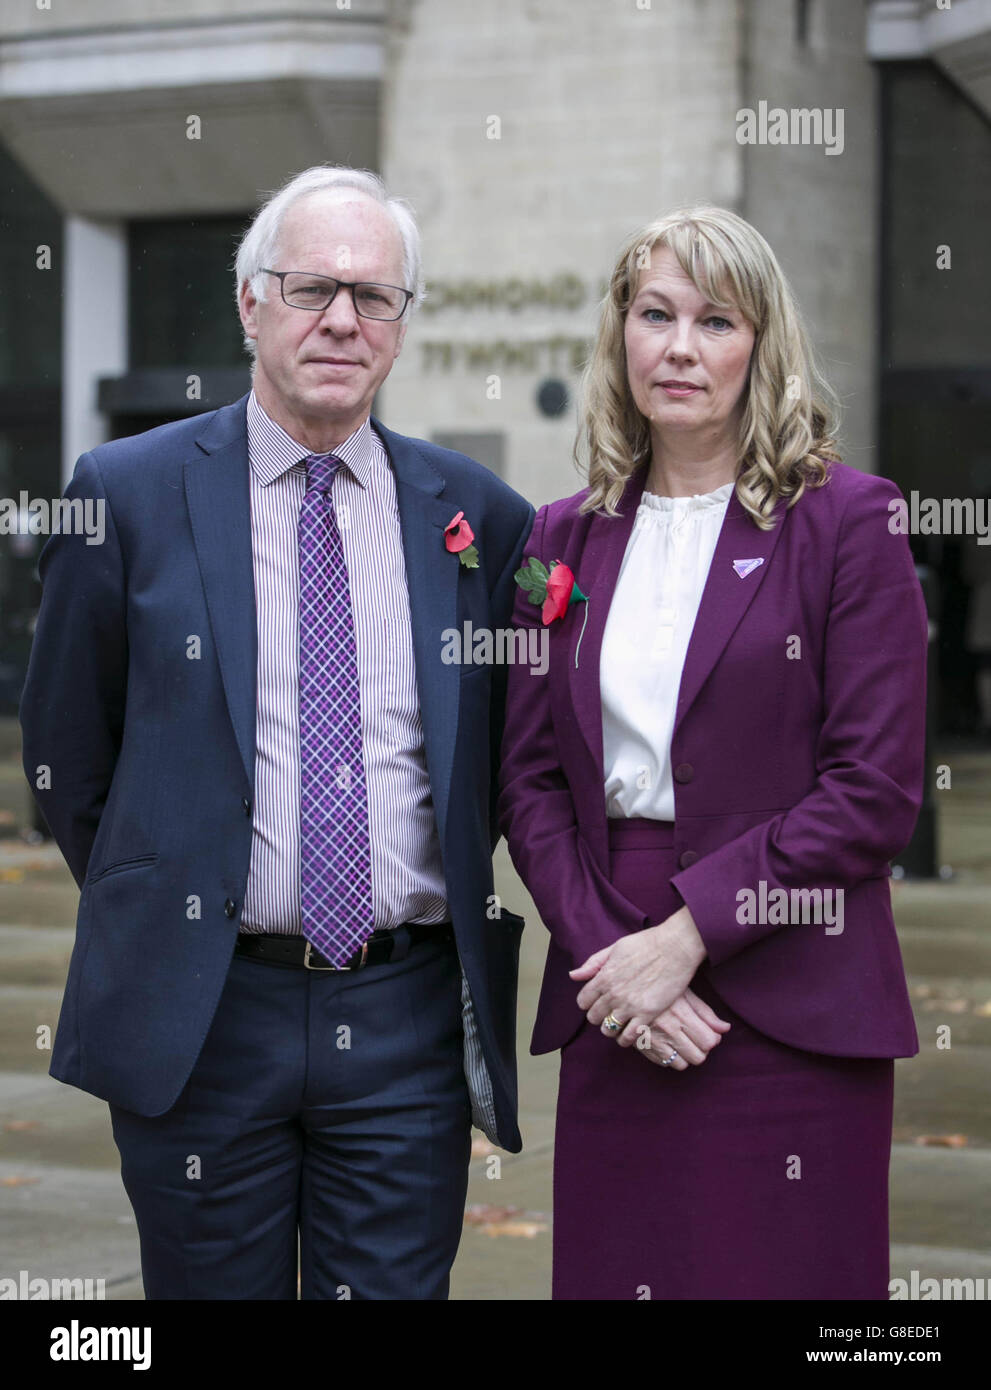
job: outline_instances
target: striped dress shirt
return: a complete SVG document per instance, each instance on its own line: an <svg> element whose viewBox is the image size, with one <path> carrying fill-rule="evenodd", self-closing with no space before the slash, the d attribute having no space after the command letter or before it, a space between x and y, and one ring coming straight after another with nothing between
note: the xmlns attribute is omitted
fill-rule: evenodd
<svg viewBox="0 0 991 1390"><path fill-rule="evenodd" d="M418 704L409 601L395 482L385 449L367 420L333 452L346 465L336 472L332 487L350 585L361 700L362 755L366 777L374 922L377 929L408 922L437 923L448 919L448 907ZM258 625L258 678L255 798L251 860L241 925L245 931L300 934L300 776L298 659L299 583L297 523L305 491L307 450L268 417L252 391L247 408L253 560Z"/></svg>
<svg viewBox="0 0 991 1390"><path fill-rule="evenodd" d="M367 419L333 453L343 461L331 484L350 586L361 702L362 753L366 779L374 927L393 928L405 922L438 923L449 919L448 903L419 710L409 598L395 479L385 447ZM245 933L301 934L300 879L299 616L298 519L305 491L307 450L267 415L252 389L247 406L250 509L258 643L255 772L252 847L240 928ZM481 1051L467 981L462 973L465 1068L476 1124L494 1138L495 1122L490 1081Z"/></svg>

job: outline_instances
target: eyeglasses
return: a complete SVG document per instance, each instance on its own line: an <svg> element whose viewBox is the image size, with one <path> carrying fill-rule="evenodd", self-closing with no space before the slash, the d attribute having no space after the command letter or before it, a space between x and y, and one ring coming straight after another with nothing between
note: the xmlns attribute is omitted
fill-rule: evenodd
<svg viewBox="0 0 991 1390"><path fill-rule="evenodd" d="M401 287L371 282L346 282L321 275L298 271L281 272L263 268L264 273L276 276L280 281L282 299L290 307L322 312L332 303L338 291L342 286L350 290L355 311L359 316L378 320L393 321L401 317L413 293Z"/></svg>

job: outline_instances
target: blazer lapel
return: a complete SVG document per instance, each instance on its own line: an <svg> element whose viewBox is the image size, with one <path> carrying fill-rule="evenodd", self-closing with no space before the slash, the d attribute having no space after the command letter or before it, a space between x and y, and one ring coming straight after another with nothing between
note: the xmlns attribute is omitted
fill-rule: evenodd
<svg viewBox="0 0 991 1390"><path fill-rule="evenodd" d="M257 635L250 511L249 464L245 418L247 396L214 415L196 442L205 453L187 461L183 467L183 478L192 531L229 712L249 785L254 786L256 685L257 681Z"/></svg>
<svg viewBox="0 0 991 1390"><path fill-rule="evenodd" d="M244 399L215 415L196 442L205 453L184 464L183 476L192 529L230 716L249 783L254 785L255 727L257 675L257 628L251 537L249 471ZM456 627L461 562L443 546L444 529L459 507L442 496L447 482L408 439L389 430L373 417L371 422L382 439L394 469L410 602L415 663L427 762L439 836L444 841L460 700L460 665L441 661L442 630Z"/></svg>
<svg viewBox="0 0 991 1390"><path fill-rule="evenodd" d="M697 697L726 645L764 581L782 529L785 503L779 500L773 514L775 524L770 531L760 530L743 508L734 492L731 496L713 555L683 668L676 710L676 728Z"/></svg>
<svg viewBox="0 0 991 1390"><path fill-rule="evenodd" d="M442 631L457 628L458 591L463 567L457 554L446 551L443 531L460 508L456 499L445 496L446 480L407 437L388 430L373 416L371 422L383 441L394 470L408 588L416 675L424 734L425 752L440 843L444 844L460 703L460 665L441 661Z"/></svg>
<svg viewBox="0 0 991 1390"><path fill-rule="evenodd" d="M584 740L600 776L600 783L604 781L601 697L599 674L602 642L611 599L642 495L649 466L645 463L639 466L629 478L618 506L620 515L612 518L591 514L583 548L576 564L572 565L579 588L588 596L586 629L582 636L583 604L572 605L563 621L570 627L566 644L568 681L571 699ZM555 557L540 557L547 564Z"/></svg>

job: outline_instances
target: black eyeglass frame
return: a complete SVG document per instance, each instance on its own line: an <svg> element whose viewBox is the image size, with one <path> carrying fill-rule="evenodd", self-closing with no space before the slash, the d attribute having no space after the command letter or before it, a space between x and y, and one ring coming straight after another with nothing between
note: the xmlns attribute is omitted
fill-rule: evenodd
<svg viewBox="0 0 991 1390"><path fill-rule="evenodd" d="M273 275L280 280L280 293L284 303L289 307L311 312L324 312L333 302L340 288L343 287L350 290L356 315L378 322L396 322L402 317L415 294L403 287L377 282L348 282L316 273L297 271L276 271L262 266L262 272ZM391 317L376 316L364 314L358 307L354 292L359 285L394 290L403 294L405 299L399 313ZM286 300L284 282L287 275L298 274L306 276L313 280L325 280L334 287L326 303L320 306L291 304Z"/></svg>

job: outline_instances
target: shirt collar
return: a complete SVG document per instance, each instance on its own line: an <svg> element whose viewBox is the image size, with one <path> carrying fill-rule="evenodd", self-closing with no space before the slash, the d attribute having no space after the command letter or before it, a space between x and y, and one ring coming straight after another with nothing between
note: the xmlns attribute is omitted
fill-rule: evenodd
<svg viewBox="0 0 991 1390"><path fill-rule="evenodd" d="M263 485L268 485L287 471L305 472L303 461L312 452L296 440L266 413L252 388L247 405L247 432L250 464L258 481ZM362 487L370 486L375 453L370 416L332 453L339 457Z"/></svg>

